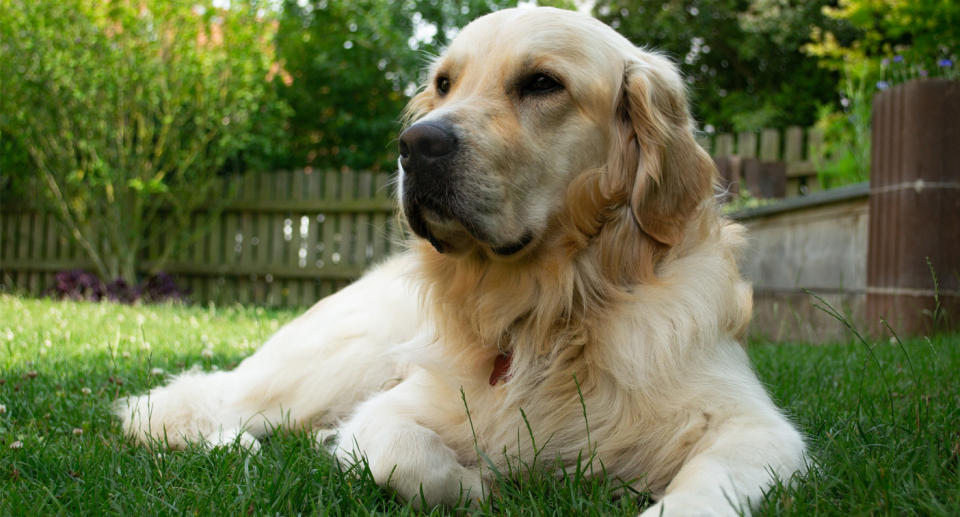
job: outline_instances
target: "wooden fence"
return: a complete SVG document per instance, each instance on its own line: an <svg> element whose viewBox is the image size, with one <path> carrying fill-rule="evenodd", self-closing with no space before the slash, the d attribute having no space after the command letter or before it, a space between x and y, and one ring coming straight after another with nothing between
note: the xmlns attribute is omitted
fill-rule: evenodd
<svg viewBox="0 0 960 517"><path fill-rule="evenodd" d="M253 303L271 306L305 306L346 285L376 260L388 254L397 241L398 226L387 173L355 172L323 172L299 170L245 175L234 180L239 182L235 196L217 216L206 211L192 214L196 225L210 227L194 243L172 258L162 269L176 276L179 286L189 288L193 302ZM72 269L92 269L81 250L63 235L55 215L6 201L0 210L0 278L5 288L38 295L53 285L55 272ZM159 248L159 242L148 247L143 268L148 269Z"/></svg>
<svg viewBox="0 0 960 517"><path fill-rule="evenodd" d="M236 193L219 215L200 211L193 215L197 227L210 227L195 243L170 260L162 269L175 275L180 286L189 288L193 302L254 303L269 306L305 306L342 287L392 250L399 237L388 173L297 170L243 175L232 180L238 183ZM38 296L54 284L55 272L73 269L93 269L81 250L62 233L55 216L6 198L0 204L0 286ZM802 194L816 189L815 169L812 158L822 139L816 132L791 127L784 132L769 129L758 133L722 134L700 140L702 145L711 152L731 181L747 183L756 179L749 174L751 159L762 164L778 164L786 173L787 193ZM160 246L154 245L147 250L143 269L148 269ZM762 175L777 175L777 171L762 170Z"/></svg>
<svg viewBox="0 0 960 517"><path fill-rule="evenodd" d="M759 132L726 133L702 136L697 140L714 158L720 170L721 177L732 183L736 192L738 186L748 188L755 197L765 193L771 183L783 186L776 187L764 197L779 197L800 196L821 190L817 177L818 162L823 144L823 134L819 129L790 127L782 131L777 129L765 129Z"/></svg>

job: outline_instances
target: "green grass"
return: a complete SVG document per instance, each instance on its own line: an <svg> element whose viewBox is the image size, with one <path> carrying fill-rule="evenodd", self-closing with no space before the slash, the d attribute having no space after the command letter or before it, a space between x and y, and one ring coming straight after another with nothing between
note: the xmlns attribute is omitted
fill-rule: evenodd
<svg viewBox="0 0 960 517"><path fill-rule="evenodd" d="M282 432L267 441L257 456L234 450L172 452L135 446L122 438L109 406L119 396L138 393L164 382L166 375L196 365L205 369L230 368L295 313L236 307L127 306L34 300L0 294L0 402L7 410L0 415L0 515L101 514L416 514L365 476L342 475L325 452L317 450L305 432ZM960 335L949 334L897 343L885 341L869 346L856 342L826 346L759 344L749 347L760 375L776 399L807 434L813 457L811 471L791 486L775 488L761 504L759 514L814 515L960 515ZM475 512L482 514L599 515L634 515L647 503L644 495L620 491L618 482L591 481L576 473L562 477L546 475L503 484L501 493Z"/></svg>

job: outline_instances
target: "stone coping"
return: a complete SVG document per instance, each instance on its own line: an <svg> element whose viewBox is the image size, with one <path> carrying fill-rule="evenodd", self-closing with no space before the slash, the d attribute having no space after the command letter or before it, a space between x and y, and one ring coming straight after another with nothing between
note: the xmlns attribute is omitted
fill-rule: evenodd
<svg viewBox="0 0 960 517"><path fill-rule="evenodd" d="M767 205L742 209L726 214L731 219L742 221L763 217L845 201L868 197L870 193L869 181L817 192L803 196L795 196L786 198Z"/></svg>

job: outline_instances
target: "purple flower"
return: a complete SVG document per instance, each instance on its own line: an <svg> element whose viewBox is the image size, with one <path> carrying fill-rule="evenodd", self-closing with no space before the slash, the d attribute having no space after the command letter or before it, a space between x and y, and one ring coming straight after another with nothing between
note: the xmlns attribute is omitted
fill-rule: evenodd
<svg viewBox="0 0 960 517"><path fill-rule="evenodd" d="M888 88L890 86L888 82L882 80L876 83L876 87L880 90L884 90Z"/></svg>
<svg viewBox="0 0 960 517"><path fill-rule="evenodd" d="M895 57L894 55L893 61L897 63L902 62L903 62L903 58L904 59L902 55L896 55Z"/></svg>
<svg viewBox="0 0 960 517"><path fill-rule="evenodd" d="M919 76L924 78L928 77L928 72L924 69L920 69L918 72Z"/></svg>
<svg viewBox="0 0 960 517"><path fill-rule="evenodd" d="M953 61L947 58L944 58L939 60L938 61L937 63L939 67L944 68L948 68L952 66L953 66Z"/></svg>
<svg viewBox="0 0 960 517"><path fill-rule="evenodd" d="M890 62L890 59L888 58L883 58L881 61L881 65L884 66L888 66Z"/></svg>

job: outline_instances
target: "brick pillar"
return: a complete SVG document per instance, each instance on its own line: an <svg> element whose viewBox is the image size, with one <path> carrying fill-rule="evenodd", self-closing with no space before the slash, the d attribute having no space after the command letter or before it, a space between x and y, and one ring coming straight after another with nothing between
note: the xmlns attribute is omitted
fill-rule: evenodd
<svg viewBox="0 0 960 517"><path fill-rule="evenodd" d="M879 319L885 318L899 335L913 335L933 332L934 286L928 259L939 282L940 303L947 316L946 325L960 329L960 81L933 79L908 82L880 93L874 97L873 106L867 281L867 316L871 331L877 336L883 332Z"/></svg>

